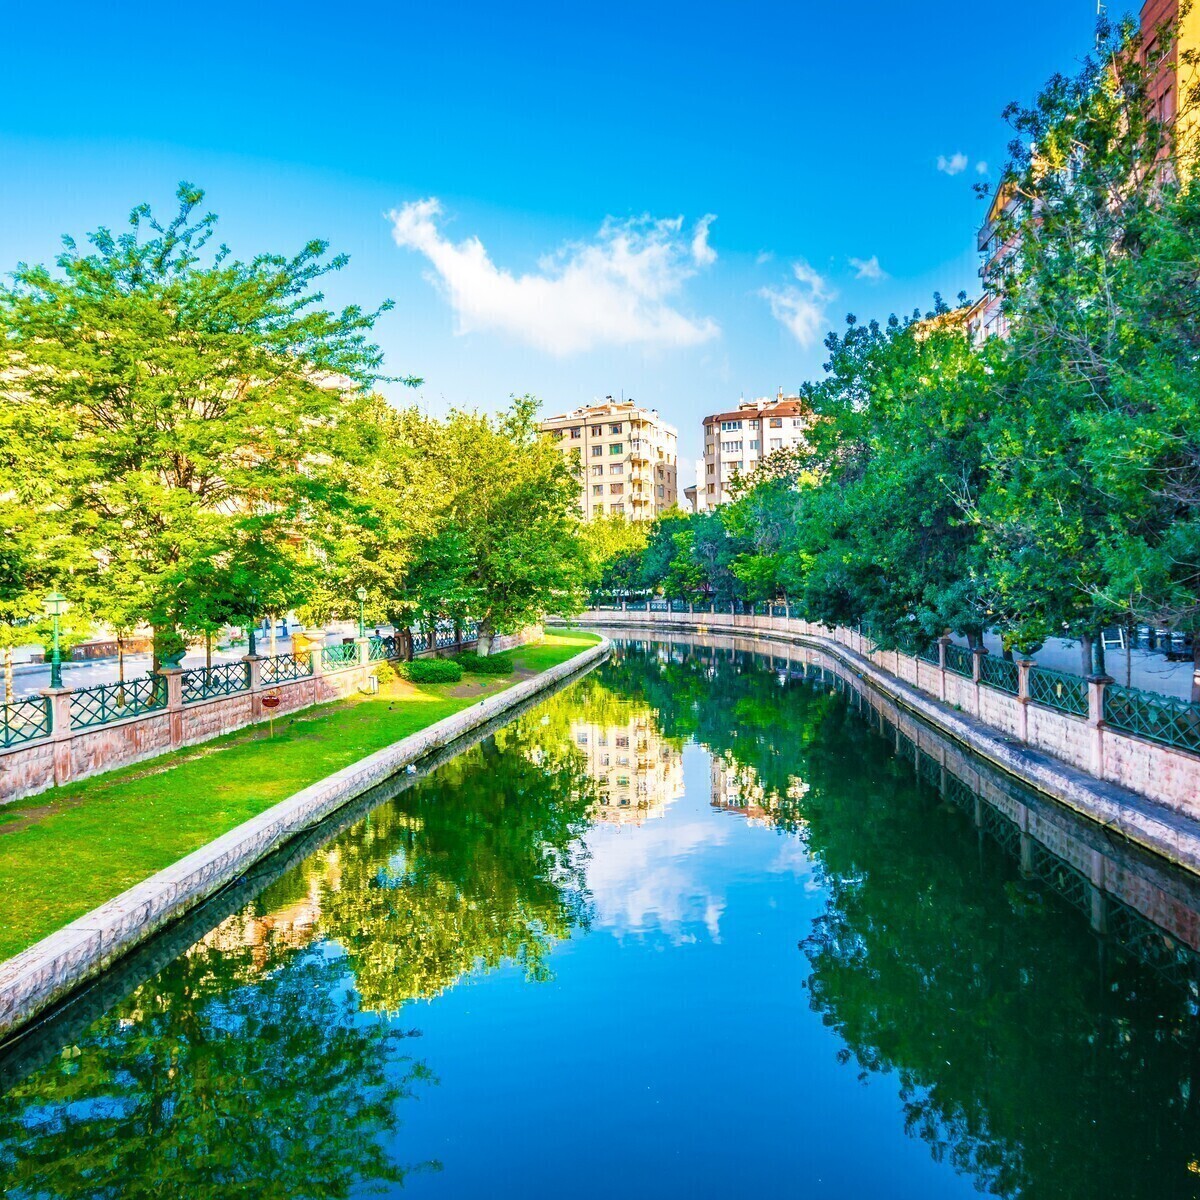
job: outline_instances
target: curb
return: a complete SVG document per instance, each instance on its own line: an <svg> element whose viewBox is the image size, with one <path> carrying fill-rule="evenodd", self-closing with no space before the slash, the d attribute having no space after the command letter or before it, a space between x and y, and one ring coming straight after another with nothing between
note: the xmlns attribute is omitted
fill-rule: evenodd
<svg viewBox="0 0 1200 1200"><path fill-rule="evenodd" d="M285 843L407 766L609 656L611 642L602 636L600 643L537 676L514 685L362 759L297 792L0 964L0 1039L6 1037L108 967L172 921L176 920Z"/></svg>

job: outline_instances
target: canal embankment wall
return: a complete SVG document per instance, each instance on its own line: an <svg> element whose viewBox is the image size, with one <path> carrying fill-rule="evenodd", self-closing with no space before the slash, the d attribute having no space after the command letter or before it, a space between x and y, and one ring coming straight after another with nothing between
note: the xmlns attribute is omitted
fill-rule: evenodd
<svg viewBox="0 0 1200 1200"><path fill-rule="evenodd" d="M978 655L969 678L945 667L896 650L879 650L859 631L831 628L794 617L723 613L591 610L574 619L576 624L655 632L675 630L735 632L774 642L805 644L826 652L837 667L866 682L1020 781L1159 855L1200 875L1200 757L1107 727L1097 693L1104 684L1089 680L1087 716L1058 712L1032 700L1024 681L1015 696L984 683Z"/></svg>
<svg viewBox="0 0 1200 1200"><path fill-rule="evenodd" d="M0 964L0 1039L5 1038L127 955L169 923L176 921L281 847L401 771L485 725L512 714L537 697L591 668L609 654L610 642L605 640L532 678L520 682L391 745L307 787Z"/></svg>

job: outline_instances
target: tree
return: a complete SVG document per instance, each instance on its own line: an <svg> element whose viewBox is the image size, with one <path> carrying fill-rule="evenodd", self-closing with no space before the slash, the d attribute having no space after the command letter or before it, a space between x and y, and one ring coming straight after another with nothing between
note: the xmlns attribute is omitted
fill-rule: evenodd
<svg viewBox="0 0 1200 1200"><path fill-rule="evenodd" d="M225 246L210 250L217 217L199 214L203 192L181 183L176 217L162 225L145 204L132 211L129 231L116 236L104 227L89 236L90 251L66 237L56 268L22 265L0 290L0 386L6 417L0 424L0 459L22 464L13 481L22 501L53 506L59 519L93 546L102 569L118 579L140 579L146 619L161 623L182 619L191 580L202 564L243 553L260 561L288 542L325 543L340 499L330 452L340 426L353 416L355 398L377 379L381 355L368 339L376 315L352 306L334 314L321 307L320 279L345 265L345 256L328 257L326 243L313 240L295 255L262 254L247 262L236 261ZM253 597L244 593L236 602L245 609Z"/></svg>

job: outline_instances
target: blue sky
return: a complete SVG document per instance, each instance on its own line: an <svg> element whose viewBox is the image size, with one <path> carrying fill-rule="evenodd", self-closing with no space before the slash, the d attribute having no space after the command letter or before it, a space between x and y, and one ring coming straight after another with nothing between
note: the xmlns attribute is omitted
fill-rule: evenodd
<svg viewBox="0 0 1200 1200"><path fill-rule="evenodd" d="M314 235L351 254L351 264L326 289L332 303L396 301L377 329L390 372L423 376L417 398L434 413L453 405L494 409L511 393L534 392L551 412L620 392L659 409L681 429L681 459L697 455L703 414L820 374L823 330L841 325L846 313L883 316L977 287L974 233L982 211L971 185L995 177L1008 136L998 114L1009 99L1028 98L1054 69L1071 70L1090 45L1096 0L1009 0L1002 11L960 1L760 4L349 4L339 8L297 0L289 5L212 3L147 20L141 5L2 4L10 53L0 114L0 269L54 256L60 235L120 223L135 202L168 209L178 179L201 184L235 253L294 249Z"/></svg>

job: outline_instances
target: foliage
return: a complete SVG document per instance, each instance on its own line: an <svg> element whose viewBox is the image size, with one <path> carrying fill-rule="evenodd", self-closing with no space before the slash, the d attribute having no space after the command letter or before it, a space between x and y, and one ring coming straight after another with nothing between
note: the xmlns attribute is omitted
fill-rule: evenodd
<svg viewBox="0 0 1200 1200"><path fill-rule="evenodd" d="M429 658L431 659L418 659L397 663L395 670L400 678L416 683L435 683L456 682L462 679L463 669L459 663L451 659Z"/></svg>
<svg viewBox="0 0 1200 1200"><path fill-rule="evenodd" d="M396 668L389 660L382 660L375 665L374 670L374 675L382 686L392 682L399 676Z"/></svg>
<svg viewBox="0 0 1200 1200"><path fill-rule="evenodd" d="M486 656L482 656L474 652L467 651L458 655L456 660L463 670L473 673L498 676L511 674L514 668L513 656L511 652L499 653Z"/></svg>

